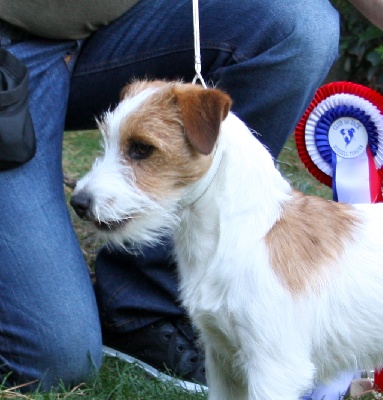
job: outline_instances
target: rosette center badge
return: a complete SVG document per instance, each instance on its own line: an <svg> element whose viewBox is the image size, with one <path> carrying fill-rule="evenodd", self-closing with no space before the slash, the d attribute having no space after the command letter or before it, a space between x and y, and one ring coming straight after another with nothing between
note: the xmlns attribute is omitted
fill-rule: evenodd
<svg viewBox="0 0 383 400"><path fill-rule="evenodd" d="M331 148L335 154L343 158L356 158L365 151L368 143L368 134L366 129L360 121L354 118L342 117L332 123L329 129L328 136L329 143Z"/></svg>

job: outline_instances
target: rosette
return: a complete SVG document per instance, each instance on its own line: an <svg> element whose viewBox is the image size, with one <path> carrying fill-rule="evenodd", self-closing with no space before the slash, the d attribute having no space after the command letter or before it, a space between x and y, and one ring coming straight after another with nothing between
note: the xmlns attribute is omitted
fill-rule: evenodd
<svg viewBox="0 0 383 400"><path fill-rule="evenodd" d="M371 89L361 85L349 82L333 82L319 88L313 100L298 124L295 134L297 149L299 155L309 172L321 182L333 188L333 200L349 203L369 203L382 201L383 155L383 96Z"/></svg>

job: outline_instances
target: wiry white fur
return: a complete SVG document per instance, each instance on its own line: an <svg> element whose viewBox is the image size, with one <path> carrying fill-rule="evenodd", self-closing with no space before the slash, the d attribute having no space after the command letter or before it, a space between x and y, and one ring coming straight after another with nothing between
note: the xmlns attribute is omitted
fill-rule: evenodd
<svg viewBox="0 0 383 400"><path fill-rule="evenodd" d="M383 205L355 205L355 213L364 223L362 230L354 232L355 243L345 243L347 253L339 255L339 266L327 272L326 284L321 290L320 294L308 291L295 295L282 285L271 267L264 237L281 216L281 205L290 199L291 188L277 171L268 153L235 116L230 114L222 125L219 141L224 150L223 163L211 187L193 207L182 210L180 227L175 236L176 250L181 280L182 299L202 335L206 348L209 383L209 400L260 399L296 399L318 381L327 381L343 370L352 370L382 365L383 355L383 296L383 247L380 243L383 231Z"/></svg>
<svg viewBox="0 0 383 400"><path fill-rule="evenodd" d="M94 194L92 210L96 220L100 222L116 221L129 219L128 224L121 224L120 230L113 229L104 232L108 239L125 247L125 239L128 238L132 245L136 248L143 244L150 243L169 233L167 227L177 223L178 219L175 210L160 204L138 189L135 183L135 179L130 168L117 161L119 159L110 147L103 157L98 158L89 173L79 181L76 187L76 193L84 189Z"/></svg>
<svg viewBox="0 0 383 400"><path fill-rule="evenodd" d="M156 240L153 230L157 232L160 226L174 231L175 249L180 275L182 301L200 332L205 345L210 400L295 400L317 381L331 378L343 369L366 368L382 365L383 355L383 248L381 244L383 216L383 205L356 205L353 211L360 221L360 229L350 233L354 240L344 244L346 250L333 265L324 270L324 276L316 291L311 286L296 294L283 284L270 264L269 250L264 237L281 217L284 204L293 200L291 187L278 172L269 154L240 120L230 113L222 125L218 141L223 153L222 161L211 185L195 203L182 208L178 206L194 185L169 199L167 204L157 204L138 190L128 168L121 165L118 155L107 144L105 156L79 184L81 189L86 185L97 198L95 209L100 219L114 218L145 210L147 218L142 216L110 239L120 241L125 239L136 241ZM110 126L115 122L111 115Z"/></svg>
<svg viewBox="0 0 383 400"><path fill-rule="evenodd" d="M91 170L77 183L74 194L85 190L92 195L92 213L98 222L119 221L130 220L127 224L121 224L121 228L117 230L104 231L108 239L121 245L128 249L124 244L127 237L135 252L141 245L151 243L169 234L169 230L173 230L174 226L178 223L178 218L175 205L168 205L166 199L161 203L153 199L137 187L131 168L124 161L124 155L120 152L119 141L120 127L125 118L138 107L151 95L155 93L156 89L147 89L129 101L122 101L113 112L107 112L99 123L99 127L103 137L104 154L95 161Z"/></svg>
<svg viewBox="0 0 383 400"><path fill-rule="evenodd" d="M263 241L264 237L280 216L280 203L289 199L291 188L274 167L273 161L265 149L251 134L240 120L230 113L222 125L219 140L224 152L222 165L208 192L191 208L182 211L180 228L175 236L176 251L180 273L182 299L194 322L201 332L206 350L209 385L209 399L219 400L264 399L297 399L299 391L310 386L314 366L305 361L298 344L299 337L280 335L280 324L284 321L293 333L297 327L293 318L286 319L285 313L293 301L291 296L287 296L270 267L267 252ZM296 379L297 369L302 377L295 387L291 383Z"/></svg>
<svg viewBox="0 0 383 400"><path fill-rule="evenodd" d="M106 149L110 147L118 147L119 141L120 128L121 124L128 115L133 112L137 109L152 95L158 91L158 89L152 88L147 88L132 98L122 100L113 111L109 111L105 113L103 117L101 122L99 122L99 127L103 136L108 138L104 142Z"/></svg>

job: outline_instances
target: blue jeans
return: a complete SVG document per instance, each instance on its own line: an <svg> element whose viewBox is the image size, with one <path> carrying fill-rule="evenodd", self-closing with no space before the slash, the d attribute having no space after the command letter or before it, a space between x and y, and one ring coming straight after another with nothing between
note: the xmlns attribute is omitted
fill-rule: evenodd
<svg viewBox="0 0 383 400"><path fill-rule="evenodd" d="M69 218L63 191L61 161L62 136L64 129L85 129L94 127L94 117L117 102L120 89L134 77L142 77L191 80L194 75L194 60L191 0L142 0L120 18L82 42L46 40L34 37L19 43L11 43L4 36L0 43L25 63L30 71L30 108L37 136L37 154L33 160L20 168L0 173L0 373L4 376L12 371L9 383L19 383L37 380L43 390L61 381L68 385L83 381L99 368L101 361L101 339L98 309L88 272ZM233 110L261 135L261 139L276 157L337 55L338 35L338 16L326 0L286 0L282 1L258 0L226 0L224 8L218 0L200 2L202 62L204 79L229 92L234 101ZM102 250L97 261L98 284L96 289L102 320L109 328L124 331L136 329L164 316L184 314L177 302L177 279L166 247L149 249L141 256L133 257L116 250Z"/></svg>
<svg viewBox="0 0 383 400"><path fill-rule="evenodd" d="M86 265L69 217L64 195L61 163L62 139L70 82L72 65L63 61L67 54L73 54L73 61L80 46L75 42L55 43L47 40L33 40L5 46L28 66L30 73L30 109L37 137L37 154L31 161L23 166L0 174L0 337L0 373L4 376L13 371L7 383L13 384L38 380L29 390L40 384L42 389L47 389L61 380L67 385L77 383L89 377L101 364L101 335L96 301Z"/></svg>

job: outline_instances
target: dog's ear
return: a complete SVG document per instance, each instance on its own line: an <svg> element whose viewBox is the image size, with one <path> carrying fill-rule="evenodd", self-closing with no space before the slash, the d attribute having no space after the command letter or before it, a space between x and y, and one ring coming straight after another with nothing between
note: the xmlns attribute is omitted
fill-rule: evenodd
<svg viewBox="0 0 383 400"><path fill-rule="evenodd" d="M186 135L192 146L199 152L206 155L211 153L218 136L221 123L227 116L231 106L231 100L229 96L221 91L216 89L204 89L196 85L183 85L174 87L173 92L181 112Z"/></svg>

